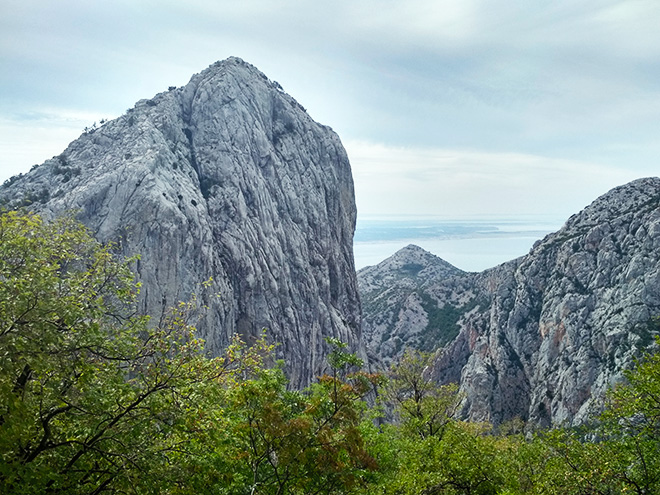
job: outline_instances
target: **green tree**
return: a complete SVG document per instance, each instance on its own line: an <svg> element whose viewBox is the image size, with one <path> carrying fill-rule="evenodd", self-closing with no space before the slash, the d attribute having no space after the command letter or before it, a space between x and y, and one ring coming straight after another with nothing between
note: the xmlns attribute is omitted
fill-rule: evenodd
<svg viewBox="0 0 660 495"><path fill-rule="evenodd" d="M515 493L520 487L516 470L518 439L495 435L489 424L464 422L455 417L462 398L455 385L438 385L431 376L431 355L408 349L399 362L390 368L384 394L393 409L396 422L375 427L365 427L370 452L378 461L381 469L364 493L420 495L443 494L480 494Z"/></svg>
<svg viewBox="0 0 660 495"><path fill-rule="evenodd" d="M230 493L279 494L318 494L347 493L352 487L362 484L367 473L376 468L375 462L366 450L360 426L365 408L363 399L379 378L359 371L348 373L346 367L360 365L359 361L346 351L343 343L331 339L330 344L334 347L329 360L334 373L320 377L317 383L302 391L287 390L288 383L280 366L260 370L249 379L238 382L228 389L225 404L229 420L224 437L216 440L218 457L234 460L225 466L227 478L231 478Z"/></svg>
<svg viewBox="0 0 660 495"><path fill-rule="evenodd" d="M614 389L609 396L609 403L601 418L606 433L606 437L615 443L619 467L615 475L625 487L638 493L660 493L660 354L647 355L641 364L633 371L627 373L628 384ZM660 346L660 338L656 342Z"/></svg>
<svg viewBox="0 0 660 495"><path fill-rule="evenodd" d="M655 494L660 493L660 354L647 355L635 369L626 373L627 382L609 391L604 411L591 422L578 428L560 429L542 434L542 438L550 453L542 481L556 493L622 493Z"/></svg>
<svg viewBox="0 0 660 495"><path fill-rule="evenodd" d="M411 349L407 349L399 362L391 367L388 374L388 380L386 388L386 397L392 404L402 424L421 438L441 436L455 414L460 403L461 398L456 384L438 385L430 374L431 354L425 353Z"/></svg>
<svg viewBox="0 0 660 495"><path fill-rule="evenodd" d="M133 302L137 289L129 267L131 260L117 261L110 248L94 241L85 229L68 216L47 224L34 214L10 212L0 216L0 493L153 493L177 486L188 473L172 468L174 460L190 454L187 467L196 463L188 450L189 440L203 429L201 418L209 403L203 399L242 366L259 366L259 356L247 356L239 342L222 358L208 359L200 352L203 344L193 337L194 328L187 323L193 302L176 307L157 329L149 326L148 318L133 315Z"/></svg>

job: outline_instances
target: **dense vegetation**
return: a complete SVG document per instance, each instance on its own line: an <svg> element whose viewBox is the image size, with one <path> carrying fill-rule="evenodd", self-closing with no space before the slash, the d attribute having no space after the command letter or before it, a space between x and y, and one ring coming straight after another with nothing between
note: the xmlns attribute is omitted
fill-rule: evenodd
<svg viewBox="0 0 660 495"><path fill-rule="evenodd" d="M529 432L520 421L495 428L454 419L461 400L455 385L438 386L425 375L429 356L409 351L398 365L382 376L360 371L361 362L338 340L329 339L328 373L302 392L288 389L281 363L276 362L264 337L249 347L237 338L222 357L208 358L189 321L197 303L180 304L158 323L131 311L137 289L129 268L133 260L116 260L111 247L97 244L81 226L68 217L47 224L35 215L10 212L0 217L0 493L32 494L41 493L92 494L102 493L225 494L571 494L660 493L660 356L648 356L628 378L628 384L612 391L602 414L582 428Z"/></svg>

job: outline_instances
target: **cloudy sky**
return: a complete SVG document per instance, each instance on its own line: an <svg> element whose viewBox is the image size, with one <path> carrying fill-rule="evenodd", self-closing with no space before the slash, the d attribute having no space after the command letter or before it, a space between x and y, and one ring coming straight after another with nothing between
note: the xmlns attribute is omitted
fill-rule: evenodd
<svg viewBox="0 0 660 495"><path fill-rule="evenodd" d="M0 0L0 181L60 153L87 126L100 119L117 117L139 100L183 83L215 61L236 55L257 66L306 107L313 118L337 130L352 160L359 215L432 215L450 217L539 214L567 217L613 187L639 177L658 175L660 129L660 1L516 0L174 0Z"/></svg>

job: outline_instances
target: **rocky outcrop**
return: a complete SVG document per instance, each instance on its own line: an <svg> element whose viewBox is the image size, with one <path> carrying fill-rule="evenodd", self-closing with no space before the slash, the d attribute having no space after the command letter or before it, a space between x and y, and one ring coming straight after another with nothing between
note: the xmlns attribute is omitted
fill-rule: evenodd
<svg viewBox="0 0 660 495"><path fill-rule="evenodd" d="M477 274L456 273L452 270L427 274L427 265L419 266L417 278L399 278L390 261L407 257L411 247L397 254L390 260L359 272L358 279L365 303L363 327L369 351L384 361L394 358L405 346L430 347L417 336L437 333L444 336L432 346L437 349L433 373L440 382L458 381L465 396L462 413L473 420L487 420L497 423L518 417L538 425L582 423L593 409L597 409L606 390L622 378L622 371L629 368L658 332L657 317L660 313L660 178L646 178L614 189L568 220L562 229L538 242L528 255ZM378 300L386 294L388 298L397 300L386 321L366 303ZM434 314L453 314L438 330L433 327ZM373 279L394 279L387 289L374 286ZM426 259L431 270L440 261L417 253L417 259ZM385 344L397 336L402 340L389 346ZM445 344L447 334L453 338Z"/></svg>
<svg viewBox="0 0 660 495"><path fill-rule="evenodd" d="M352 251L356 211L350 164L340 140L331 129L317 123L279 85L242 60L233 58L217 63L193 77L187 85L139 102L122 117L87 131L61 154L21 177L15 177L0 190L0 200L11 207L26 203L48 215L73 209L101 241L115 241L123 254L140 254L136 269L142 287L139 310L157 316L170 306L200 290L200 284L212 276L213 282L203 301L209 308L197 327L213 354L224 347L235 330L250 339L266 327L271 339L280 343L278 353L285 358L293 385L304 385L324 367L325 336L334 336L348 342L359 352L359 303Z"/></svg>
<svg viewBox="0 0 660 495"><path fill-rule="evenodd" d="M409 245L376 266L367 267L358 272L359 286L363 310L363 333L371 363L376 367L387 365L401 356L405 348L410 346L429 351L452 341L459 330L457 323L458 317L463 314L466 305L473 301L470 274L464 272L436 256L414 245Z"/></svg>

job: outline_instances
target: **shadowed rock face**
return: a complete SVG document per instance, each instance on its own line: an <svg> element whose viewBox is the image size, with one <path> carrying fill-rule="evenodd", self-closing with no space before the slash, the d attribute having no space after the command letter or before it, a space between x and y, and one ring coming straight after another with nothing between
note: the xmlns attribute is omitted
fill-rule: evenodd
<svg viewBox="0 0 660 495"><path fill-rule="evenodd" d="M142 287L138 309L158 317L170 306L198 291L201 283L213 276L212 288L203 301L209 308L197 326L211 353L220 352L235 331L250 339L266 327L271 340L282 343L277 352L286 359L293 385L306 385L324 367L325 335L341 338L360 352L359 303L352 251L356 212L350 164L340 140L332 130L313 121L303 108L257 69L237 58L217 63L193 77L187 85L141 101L121 117L81 136L59 155L0 189L0 199L10 206L36 199L32 206L47 215L73 209L101 241L117 241L123 254L141 254L136 271Z"/></svg>
<svg viewBox="0 0 660 495"><path fill-rule="evenodd" d="M442 260L409 247L379 265L361 270L358 276L364 306L363 327L368 352L383 362L396 358L407 345L437 350L434 368L435 377L442 382L459 382L464 395L463 416L476 420L488 420L498 423L517 417L542 425L582 422L599 405L606 389L622 379L622 370L630 368L643 349L652 344L659 327L654 318L660 314L660 178L647 178L616 188L567 221L564 228L536 243L528 255L480 273L464 273L457 270L438 270ZM373 309L383 299L391 302L385 313ZM416 263L416 276L406 274L402 267ZM389 280L380 287L375 280Z"/></svg>

